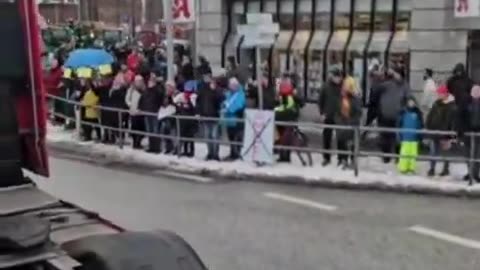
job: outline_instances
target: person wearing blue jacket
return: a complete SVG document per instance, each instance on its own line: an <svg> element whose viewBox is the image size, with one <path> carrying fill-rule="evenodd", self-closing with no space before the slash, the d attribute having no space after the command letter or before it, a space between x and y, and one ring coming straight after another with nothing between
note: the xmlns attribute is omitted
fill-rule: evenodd
<svg viewBox="0 0 480 270"><path fill-rule="evenodd" d="M231 143L237 143L241 142L243 133L243 123L239 122L243 117L244 112L246 105L246 99L245 92L244 88L235 77L229 79L227 92L226 90L225 94L225 98L222 106L222 110L221 114L223 118L224 124L226 126L228 138ZM240 158L240 152L241 146L237 145L230 145L230 155L225 159L232 161Z"/></svg>
<svg viewBox="0 0 480 270"><path fill-rule="evenodd" d="M418 156L419 148L419 143L422 139L422 135L418 132L413 130L419 130L423 129L423 117L422 113L413 97L409 97L407 100L406 107L402 111L399 118L397 127L401 129L399 133L400 145L400 156L398 164L398 170L402 173L414 173L416 169L416 157Z"/></svg>

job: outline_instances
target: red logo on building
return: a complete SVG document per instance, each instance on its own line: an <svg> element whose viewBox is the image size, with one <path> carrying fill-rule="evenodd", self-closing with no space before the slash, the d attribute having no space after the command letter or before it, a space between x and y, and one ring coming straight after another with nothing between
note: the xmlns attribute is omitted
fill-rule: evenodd
<svg viewBox="0 0 480 270"><path fill-rule="evenodd" d="M189 0L175 0L174 2L173 11L173 15L174 19L180 18L189 19L191 16L191 8L192 8L189 3Z"/></svg>

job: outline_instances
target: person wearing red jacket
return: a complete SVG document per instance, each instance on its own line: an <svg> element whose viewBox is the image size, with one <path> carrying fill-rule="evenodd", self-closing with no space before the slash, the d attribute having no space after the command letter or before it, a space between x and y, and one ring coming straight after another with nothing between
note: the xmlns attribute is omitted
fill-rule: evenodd
<svg viewBox="0 0 480 270"><path fill-rule="evenodd" d="M139 53L137 49L133 49L131 53L128 55L127 60L127 66L129 70L135 73L137 73L138 69L140 65L140 61L141 61Z"/></svg>
<svg viewBox="0 0 480 270"><path fill-rule="evenodd" d="M61 85L63 74L63 68L59 64L58 60L53 59L50 70L49 70L44 78L44 85L46 90L48 94L59 97L61 94ZM49 103L49 111L53 111L53 113L57 112L61 112L61 101L57 100L50 99L48 103ZM54 122L61 123L63 119L57 116L54 116Z"/></svg>

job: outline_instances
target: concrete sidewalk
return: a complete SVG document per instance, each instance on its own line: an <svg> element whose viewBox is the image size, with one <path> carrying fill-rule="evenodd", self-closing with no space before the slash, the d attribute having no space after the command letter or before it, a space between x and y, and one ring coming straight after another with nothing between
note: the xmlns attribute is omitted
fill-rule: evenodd
<svg viewBox="0 0 480 270"><path fill-rule="evenodd" d="M480 197L480 185L469 186L460 179L466 171L466 166L461 164L451 165L452 177L432 178L423 177L426 173L427 163L420 163L418 175L401 175L397 173L394 164L384 164L377 158L363 158L359 161L360 173L358 177L354 176L353 171L340 169L333 165L325 167L321 166L321 155L314 155L314 167L302 167L296 157L291 164L278 164L260 167L242 161L228 162L203 161L206 154L206 145L196 143L196 158L179 157L170 155L156 155L133 149L127 146L122 149L115 145L106 145L89 142L82 142L77 140L72 132L65 131L59 127L49 126L47 140L50 149L55 152L65 153L100 165L113 164L121 165L123 168L135 170L141 169L146 172L153 172L167 169L171 171L206 176L216 180L238 180L287 183L319 186L324 187L354 189L383 190L401 192L457 196ZM221 147L221 153L224 157L228 152L228 147Z"/></svg>

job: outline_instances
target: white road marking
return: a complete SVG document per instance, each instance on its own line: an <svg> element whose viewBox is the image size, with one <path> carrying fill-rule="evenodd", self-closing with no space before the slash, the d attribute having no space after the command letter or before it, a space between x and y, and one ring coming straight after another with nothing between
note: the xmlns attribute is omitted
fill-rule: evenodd
<svg viewBox="0 0 480 270"><path fill-rule="evenodd" d="M416 225L411 227L410 226L409 230L416 233L434 238L455 244L466 247L474 249L480 250L480 242L475 240L469 239L446 233L432 229L420 225Z"/></svg>
<svg viewBox="0 0 480 270"><path fill-rule="evenodd" d="M320 210L332 212L337 210L337 206L325 204L305 199L291 196L278 193L271 192L267 192L263 194L264 196L273 199L280 200L312 208L320 209Z"/></svg>
<svg viewBox="0 0 480 270"><path fill-rule="evenodd" d="M196 182L205 183L209 183L213 181L211 178L201 176L190 174L186 174L169 171L165 171L161 170L163 171L157 171L160 175L168 177L180 178L182 179L191 180Z"/></svg>

